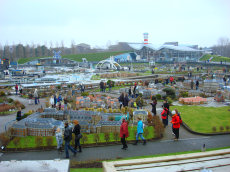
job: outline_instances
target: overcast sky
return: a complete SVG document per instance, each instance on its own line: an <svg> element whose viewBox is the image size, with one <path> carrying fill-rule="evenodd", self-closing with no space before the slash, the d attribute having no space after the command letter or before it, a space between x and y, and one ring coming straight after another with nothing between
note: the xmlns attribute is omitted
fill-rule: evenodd
<svg viewBox="0 0 230 172"><path fill-rule="evenodd" d="M135 0L0 0L0 43L3 45L16 43L31 44L32 42L36 44L44 44L45 41L49 46L51 40L55 46L57 42L64 41L65 46L69 46L73 39L76 44L81 43L87 43L93 46L99 46L103 47L109 43L113 44L119 41L132 42L143 42L143 32L149 32L149 42L155 44L161 44L167 41L178 41L182 44L197 44L200 46L211 46L217 43L218 37L226 37L230 38L230 0Z"/></svg>

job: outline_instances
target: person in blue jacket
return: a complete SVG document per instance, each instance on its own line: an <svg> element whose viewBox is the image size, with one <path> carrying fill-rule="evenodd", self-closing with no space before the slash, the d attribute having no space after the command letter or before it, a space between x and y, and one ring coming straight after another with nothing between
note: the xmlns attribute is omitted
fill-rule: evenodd
<svg viewBox="0 0 230 172"><path fill-rule="evenodd" d="M144 137L143 136L143 123L140 117L138 117L137 132L136 136L136 140L134 144L135 145L137 145L138 141L138 139L140 136L143 141L143 145L147 144L146 143L146 141Z"/></svg>

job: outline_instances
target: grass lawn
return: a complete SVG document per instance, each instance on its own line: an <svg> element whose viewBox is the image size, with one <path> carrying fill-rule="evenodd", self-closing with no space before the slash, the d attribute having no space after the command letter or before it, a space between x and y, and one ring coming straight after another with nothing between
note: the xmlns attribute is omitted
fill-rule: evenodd
<svg viewBox="0 0 230 172"><path fill-rule="evenodd" d="M70 168L70 172L103 172L103 168Z"/></svg>
<svg viewBox="0 0 230 172"><path fill-rule="evenodd" d="M112 160L108 160L108 162L111 161L118 161L125 160L138 159L149 158L160 157L164 156L177 155L186 154L193 153L197 153L202 151L200 150L196 150L192 151L178 152L174 153L160 154L152 155L142 156L132 157L120 159ZM70 172L102 172L103 170L103 168L70 168ZM230 148L230 147L223 147L221 148L214 148L208 149L205 151L210 151L217 150L226 149Z"/></svg>
<svg viewBox="0 0 230 172"><path fill-rule="evenodd" d="M26 137L20 137L20 141L18 145L17 144L17 148L34 148L36 147L35 140L36 137L34 136L28 136ZM138 130L137 129L137 127L135 125L132 129L132 127L129 127L129 136L127 140L135 140L134 131ZM146 139L150 139L154 138L154 131L152 126L148 126L150 127L146 127L149 133L149 134L146 138ZM87 134L88 138L88 141L84 143L86 144L90 144L95 143L94 138L94 134ZM106 142L104 138L104 133L100 133L99 135L100 139L99 138L99 143L104 143ZM7 148L16 148L12 140L7 146ZM110 133L110 138L109 142L116 141L114 138L113 133ZM55 136L53 136L53 142L52 146L56 146L57 144ZM47 146L46 141L46 137L43 137L43 145L40 146ZM120 137L119 135L118 141L120 141ZM74 142L74 139L72 139L72 142ZM81 140L81 145L82 143L82 138Z"/></svg>
<svg viewBox="0 0 230 172"><path fill-rule="evenodd" d="M189 106L183 105L185 106L172 106L171 110L172 109L178 109L181 114L182 120L193 130L198 132L207 133L211 133L213 132L212 128L215 127L217 128L217 132L221 131L220 130L220 126L221 126L225 127L223 131L226 131L226 126L230 126L230 111L228 111L230 108L229 106L219 107L211 107L193 106Z"/></svg>
<svg viewBox="0 0 230 172"><path fill-rule="evenodd" d="M212 57L214 58L210 61L218 62L222 61L224 64L225 60L226 62L230 62L230 58L228 57L226 57L220 56L207 54L205 55L201 58L200 57L200 61L204 61L208 60Z"/></svg>
<svg viewBox="0 0 230 172"><path fill-rule="evenodd" d="M89 61L100 61L110 57L111 56L119 55L120 54L127 53L127 51L120 51L116 52L107 52L95 53L79 54L63 55L62 58L66 58L72 60L80 62L82 62L82 58L86 58ZM31 57L29 58L20 58L18 61L19 64L23 64L30 61L41 58L43 57Z"/></svg>

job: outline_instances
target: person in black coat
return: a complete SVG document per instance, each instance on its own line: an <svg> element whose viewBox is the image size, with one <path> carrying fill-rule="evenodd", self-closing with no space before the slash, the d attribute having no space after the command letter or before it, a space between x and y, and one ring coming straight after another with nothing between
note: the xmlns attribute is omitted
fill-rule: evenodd
<svg viewBox="0 0 230 172"><path fill-rule="evenodd" d="M70 147L70 142L72 139L72 129L69 127L68 122L65 122L65 129L64 133L65 147L66 158L69 158L69 154L68 149L70 149L74 154L75 156L77 152L71 145Z"/></svg>
<svg viewBox="0 0 230 172"><path fill-rule="evenodd" d="M123 105L125 107L127 107L129 102L128 94L126 93L124 98Z"/></svg>
<svg viewBox="0 0 230 172"><path fill-rule="evenodd" d="M19 108L17 112L16 120L19 121L20 121L22 117L21 112L21 108Z"/></svg>
<svg viewBox="0 0 230 172"><path fill-rule="evenodd" d="M121 108L124 103L124 93L121 93L120 97L118 98L120 105L120 110Z"/></svg>
<svg viewBox="0 0 230 172"><path fill-rule="evenodd" d="M156 109L157 101L155 97L153 98L153 102L149 104L153 105L152 106L152 112L154 115L155 117L156 115Z"/></svg>
<svg viewBox="0 0 230 172"><path fill-rule="evenodd" d="M73 122L75 125L73 131L73 132L75 135L75 150L77 150L77 145L79 148L79 152L82 152L82 149L80 143L80 139L82 136L80 132L81 128L79 124L78 120L74 120Z"/></svg>

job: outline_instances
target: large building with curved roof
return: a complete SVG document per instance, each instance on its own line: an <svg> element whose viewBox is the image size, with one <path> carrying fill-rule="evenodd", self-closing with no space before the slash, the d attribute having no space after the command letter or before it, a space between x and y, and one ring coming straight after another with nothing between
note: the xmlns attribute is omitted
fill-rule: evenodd
<svg viewBox="0 0 230 172"><path fill-rule="evenodd" d="M140 55L141 59L146 59L144 60L149 61L164 62L162 61L173 62L192 61L196 61L202 56L203 52L202 50L199 50L197 45L181 45L177 43L179 42L168 42L162 45L158 45L139 43L131 43L127 44L133 49L133 51L139 55Z"/></svg>

